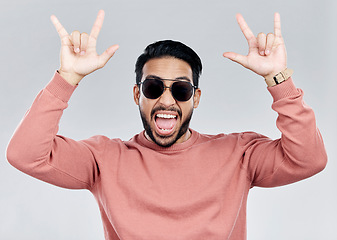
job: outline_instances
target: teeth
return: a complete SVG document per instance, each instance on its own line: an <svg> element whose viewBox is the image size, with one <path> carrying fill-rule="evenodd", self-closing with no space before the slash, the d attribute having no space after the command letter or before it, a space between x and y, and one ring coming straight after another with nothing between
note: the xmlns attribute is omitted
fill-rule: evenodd
<svg viewBox="0 0 337 240"><path fill-rule="evenodd" d="M163 131L170 131L170 129L160 129Z"/></svg>
<svg viewBox="0 0 337 240"><path fill-rule="evenodd" d="M176 118L176 116L175 115L165 114L158 114L156 115L158 118L162 118L169 119Z"/></svg>

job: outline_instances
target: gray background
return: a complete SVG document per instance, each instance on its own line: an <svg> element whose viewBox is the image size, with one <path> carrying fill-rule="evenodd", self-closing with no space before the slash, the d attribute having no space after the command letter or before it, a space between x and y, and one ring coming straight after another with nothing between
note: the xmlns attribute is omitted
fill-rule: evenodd
<svg viewBox="0 0 337 240"><path fill-rule="evenodd" d="M20 172L8 164L5 155L6 146L17 125L39 91L45 86L59 66L59 38L48 17L54 13L69 32L76 30L89 32L99 9L105 9L106 17L98 42L98 49L100 53L115 42L121 47L105 68L85 78L74 94L62 119L59 133L78 140L98 134L102 134L127 140L142 130L138 109L132 99L132 89L135 77L133 72L135 60L147 44L162 39L173 39L182 41L197 51L203 60L204 70L201 80L202 97L200 105L192 120L191 127L203 133L236 132L250 130L275 138L281 136L275 125L276 114L270 108L272 101L262 78L221 56L226 50L247 54L247 44L235 20L236 12L242 13L254 33L273 31L273 12L280 11L283 32L288 54L288 66L295 70L294 78L296 85L305 91L305 100L315 111L318 124L324 137L329 158L329 163L323 172L311 178L292 185L270 189L255 188L251 190L248 202L248 240L287 239L337 239L337 223L336 152L335 141L337 117L335 103L337 38L336 33L336 1L252 0L238 1L218 0L214 1L178 0L109 1L69 0L48 1L44 0L1 0L0 7L0 77L1 84L0 91L0 157L0 239L50 239L103 239L103 231L97 205L92 195L87 191L64 190L34 179Z"/></svg>

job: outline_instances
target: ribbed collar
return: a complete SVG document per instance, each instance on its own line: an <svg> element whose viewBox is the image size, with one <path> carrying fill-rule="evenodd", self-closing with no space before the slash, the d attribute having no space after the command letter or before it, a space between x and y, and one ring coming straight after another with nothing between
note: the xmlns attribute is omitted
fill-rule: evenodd
<svg viewBox="0 0 337 240"><path fill-rule="evenodd" d="M169 152L180 151L186 149L190 147L196 142L200 135L199 133L191 129L188 129L191 131L191 135L189 139L186 141L182 143L176 143L169 147L168 148L162 147L158 145L153 142L148 140L145 136L145 131L142 131L138 136L136 139L137 142L143 146L160 152Z"/></svg>

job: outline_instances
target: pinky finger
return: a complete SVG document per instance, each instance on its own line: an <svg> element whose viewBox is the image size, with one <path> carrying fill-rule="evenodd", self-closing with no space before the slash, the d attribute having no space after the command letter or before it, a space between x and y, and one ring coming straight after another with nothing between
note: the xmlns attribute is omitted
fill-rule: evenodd
<svg viewBox="0 0 337 240"><path fill-rule="evenodd" d="M58 33L59 37L60 37L61 41L67 41L64 43L69 44L68 37L69 35L65 29L55 15L51 15L50 18L50 19L52 22L55 28Z"/></svg>
<svg viewBox="0 0 337 240"><path fill-rule="evenodd" d="M279 13L275 13L274 18L274 32L276 37L282 37L281 30L281 22L280 15Z"/></svg>
<svg viewBox="0 0 337 240"><path fill-rule="evenodd" d="M107 50L99 56L98 64L98 68L101 68L105 66L106 64L115 53L118 50L119 46L120 45L114 45L110 47Z"/></svg>

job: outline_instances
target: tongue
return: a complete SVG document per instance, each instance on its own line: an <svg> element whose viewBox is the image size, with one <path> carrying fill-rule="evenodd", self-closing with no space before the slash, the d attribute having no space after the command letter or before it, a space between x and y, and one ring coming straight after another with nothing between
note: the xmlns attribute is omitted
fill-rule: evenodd
<svg viewBox="0 0 337 240"><path fill-rule="evenodd" d="M161 129L171 129L175 126L176 122L176 119L175 118L169 119L161 118L157 118L156 121L157 126Z"/></svg>

